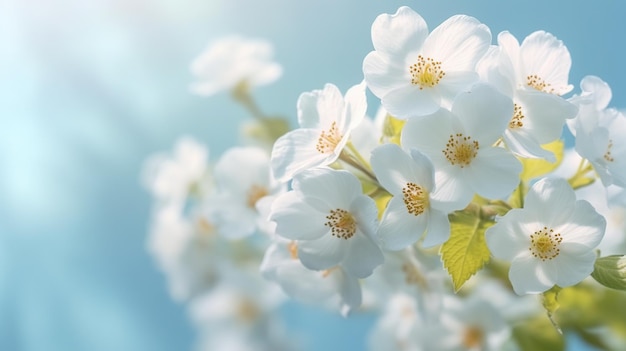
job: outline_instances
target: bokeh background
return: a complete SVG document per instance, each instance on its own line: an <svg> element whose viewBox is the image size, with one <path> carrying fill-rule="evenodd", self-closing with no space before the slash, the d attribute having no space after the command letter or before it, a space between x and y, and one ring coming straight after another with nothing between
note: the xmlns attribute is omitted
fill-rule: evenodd
<svg viewBox="0 0 626 351"><path fill-rule="evenodd" d="M183 306L173 303L167 292L167 283L145 248L152 199L139 183L143 161L153 153L171 149L177 137L188 134L209 145L212 160L216 160L223 151L239 142L237 126L249 116L224 93L207 99L189 94L189 63L212 40L232 33L267 39L275 44L276 58L284 67L284 76L274 84L255 91L263 111L289 116L295 122L295 105L298 95L332 81L343 91L362 79L361 62L371 49L370 24L379 13L393 13L402 4L410 5L426 19L431 29L457 12L474 16L490 27L494 35L507 29L520 39L539 28L551 32L564 41L574 59L569 81L576 86L586 74L598 75L613 87L613 106L626 107L626 66L625 61L626 3L615 1L569 1L433 0L429 1L355 0L0 0L0 351L190 350L196 338ZM361 350L374 319L357 315L347 320L316 309L290 304L283 312L293 334L303 336L308 350ZM571 342L571 350L587 350L580 343Z"/></svg>

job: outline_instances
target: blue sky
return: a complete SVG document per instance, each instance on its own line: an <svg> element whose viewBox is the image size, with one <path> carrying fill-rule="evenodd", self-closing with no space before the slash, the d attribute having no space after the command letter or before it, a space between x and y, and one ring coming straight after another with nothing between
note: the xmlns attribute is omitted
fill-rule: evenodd
<svg viewBox="0 0 626 351"><path fill-rule="evenodd" d="M0 195L0 350L188 350L195 337L182 307L169 300L165 280L144 248L151 204L148 194L141 188L139 179L143 160L152 153L169 149L180 135L191 135L210 146L212 160L237 141L237 124L248 116L224 94L207 99L189 94L189 63L211 40L232 33L268 39L275 44L277 60L284 65L284 77L275 84L259 90L257 96L264 111L285 115L295 121L295 103L299 94L333 82L344 90L362 79L361 62L371 49L370 26L377 14L394 11L401 5L409 5L421 14L432 29L448 17L460 13L472 15L490 27L493 34L507 29L520 39L538 29L551 32L564 41L572 56L571 83L578 89L579 79L588 74L598 75L613 87L612 107L626 107L626 69L624 63L625 6L619 1L540 1L508 2L495 0L401 1L176 0L7 0L0 7ZM367 320L348 321L294 307L286 315L297 330L318 329L323 321L326 329L310 334L311 350L325 347L323 335L333 335L347 342L359 338L369 325Z"/></svg>

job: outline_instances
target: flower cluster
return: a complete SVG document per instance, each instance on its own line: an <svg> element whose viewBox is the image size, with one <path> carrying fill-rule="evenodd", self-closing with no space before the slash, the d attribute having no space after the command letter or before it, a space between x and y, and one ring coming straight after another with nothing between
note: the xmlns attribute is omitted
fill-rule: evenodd
<svg viewBox="0 0 626 351"><path fill-rule="evenodd" d="M400 7L395 14L382 14L374 20L371 33L374 50L363 59L363 80L343 93L333 84L300 95L296 104L298 128L271 133L284 125L258 111L247 86L266 84L280 75L280 66L268 59L271 49L257 42L231 39L217 44L194 64L194 70L208 79L195 89L205 95L226 89L253 114L264 133L247 136L270 142L268 147L237 147L227 150L211 170L204 147L183 138L172 156L160 156L149 162L146 180L157 201L150 246L170 280L173 296L191 303L199 320L211 330L238 319L242 336L238 339L275 350L287 346L285 337L266 326L279 302L274 287L296 300L337 308L344 316L361 309L382 313L369 339L372 350L500 350L506 348L541 349L544 345L523 342L548 323L589 336L591 325L576 319L604 299L624 302L624 296L607 294L603 286L626 291L625 239L626 169L626 115L608 106L612 95L608 84L593 75L582 79L580 93L566 97L574 89L568 80L571 59L567 47L552 34L538 30L519 42L510 32L499 33L494 46L489 28L471 16L453 15L430 32L424 18L408 7ZM210 347L226 347L230 332L207 332ZM368 117L367 88L381 102L375 120ZM564 150L563 129L573 134L575 149ZM617 255L601 257L597 247ZM619 335L613 343L626 343ZM610 347L597 340L597 347ZM594 187L593 196L584 193Z"/></svg>

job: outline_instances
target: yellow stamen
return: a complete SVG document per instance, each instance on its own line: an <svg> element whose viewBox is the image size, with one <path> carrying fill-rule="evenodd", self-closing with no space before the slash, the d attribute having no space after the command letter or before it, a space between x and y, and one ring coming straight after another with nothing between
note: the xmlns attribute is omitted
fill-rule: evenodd
<svg viewBox="0 0 626 351"><path fill-rule="evenodd" d="M252 185L248 191L247 194L247 201L246 203L248 207L254 209L258 200L259 200L269 194L268 190L264 187L256 185Z"/></svg>
<svg viewBox="0 0 626 351"><path fill-rule="evenodd" d="M551 84L546 82L544 79L535 74L531 75L527 75L527 86L531 87L539 91L540 91L548 93L554 93L555 89L551 87Z"/></svg>
<svg viewBox="0 0 626 351"><path fill-rule="evenodd" d="M516 104L514 104L514 111L513 116L509 123L509 127L510 129L514 129L523 127L523 123L522 121L525 117L522 111L522 109L520 105Z"/></svg>
<svg viewBox="0 0 626 351"><path fill-rule="evenodd" d="M341 141L343 137L338 130L336 122L333 122L328 130L322 131L318 139L316 147L317 151L323 154L331 153L334 152L337 146Z"/></svg>
<svg viewBox="0 0 626 351"><path fill-rule="evenodd" d="M534 257L541 259L543 261L552 259L558 256L560 252L559 246L562 241L561 233L555 233L553 229L548 229L547 227L543 227L543 229L537 231L530 235L531 243L529 249Z"/></svg>
<svg viewBox="0 0 626 351"><path fill-rule="evenodd" d="M412 64L409 68L412 78L411 83L414 85L419 85L420 91L425 87L431 88L437 85L441 79L445 76L445 72L441 68L441 62L433 59L429 57L425 58L421 55L419 55L416 63Z"/></svg>
<svg viewBox="0 0 626 351"><path fill-rule="evenodd" d="M470 136L464 136L461 132L454 135L451 134L445 149L442 151L449 162L453 165L458 165L462 168L469 165L473 159L477 156L477 152L479 149L479 144L477 141L473 141Z"/></svg>
<svg viewBox="0 0 626 351"><path fill-rule="evenodd" d="M352 237L356 232L357 226L356 222L353 216L348 211L341 209L330 210L330 214L325 217L329 220L324 224L331 228L332 235L338 238L348 239Z"/></svg>
<svg viewBox="0 0 626 351"><path fill-rule="evenodd" d="M429 206L429 195L427 191L423 188L413 183L409 182L405 186L402 190L403 194L403 199L409 213L417 216L423 213Z"/></svg>

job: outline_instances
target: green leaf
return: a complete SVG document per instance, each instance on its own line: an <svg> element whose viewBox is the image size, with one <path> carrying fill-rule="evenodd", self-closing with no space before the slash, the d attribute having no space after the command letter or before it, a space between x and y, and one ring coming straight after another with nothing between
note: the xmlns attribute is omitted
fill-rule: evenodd
<svg viewBox="0 0 626 351"><path fill-rule="evenodd" d="M451 276L455 291L458 291L465 282L488 262L490 258L490 252L486 244L485 237L485 230L495 222L481 218L480 211L471 212L465 211L458 211L449 215L451 226L451 231L449 240L442 245L440 251L443 263L449 275Z"/></svg>
<svg viewBox="0 0 626 351"><path fill-rule="evenodd" d="M406 121L404 120L398 119L388 114L386 115L383 126L383 131L381 141L383 143L389 143L387 142L394 143L400 146L400 140L401 132L403 128Z"/></svg>
<svg viewBox="0 0 626 351"><path fill-rule="evenodd" d="M613 256L602 257L597 259L594 265L594 270L591 275L596 281L605 286L613 289L622 290L626 290L626 257L623 255L611 255Z"/></svg>
<svg viewBox="0 0 626 351"><path fill-rule="evenodd" d="M526 183L533 179L551 172L555 170L561 163L563 159L564 143L562 140L558 139L553 142L542 145L543 148L554 153L557 162L551 163L543 159L522 159L520 160L523 166L523 170L519 177Z"/></svg>

